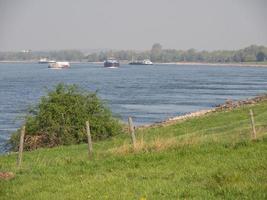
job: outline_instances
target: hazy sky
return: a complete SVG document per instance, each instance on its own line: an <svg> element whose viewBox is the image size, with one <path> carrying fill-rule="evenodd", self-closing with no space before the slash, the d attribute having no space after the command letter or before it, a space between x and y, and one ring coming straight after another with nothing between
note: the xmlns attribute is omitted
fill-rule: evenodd
<svg viewBox="0 0 267 200"><path fill-rule="evenodd" d="M37 50L68 49L97 49L101 48L122 49L134 49L139 50L150 49L153 43L158 42L165 48L185 49L194 48L200 50L204 49L208 50L221 49L235 49L242 48L251 44L267 45L267 0L0 0L0 51L28 49Z"/></svg>

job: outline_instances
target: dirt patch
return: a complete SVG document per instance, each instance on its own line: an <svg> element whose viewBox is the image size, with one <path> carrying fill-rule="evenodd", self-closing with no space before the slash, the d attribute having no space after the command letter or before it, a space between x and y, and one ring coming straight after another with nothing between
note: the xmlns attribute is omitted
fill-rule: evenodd
<svg viewBox="0 0 267 200"><path fill-rule="evenodd" d="M14 173L12 172L0 172L0 180L9 180L15 177Z"/></svg>

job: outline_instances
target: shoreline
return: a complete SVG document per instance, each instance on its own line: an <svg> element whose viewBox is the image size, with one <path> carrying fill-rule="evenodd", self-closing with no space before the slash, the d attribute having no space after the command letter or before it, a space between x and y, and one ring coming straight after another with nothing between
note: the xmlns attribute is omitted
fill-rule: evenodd
<svg viewBox="0 0 267 200"><path fill-rule="evenodd" d="M267 63L266 62L260 63L248 63L250 62L244 63L238 63L240 62L234 63L218 63L200 62L169 62L167 63L154 63L154 65L185 65L192 66L196 65L203 66L220 66L225 67L229 66L244 67L267 67ZM22 64L29 63L34 63L39 64L37 60L21 61L10 61L6 60L8 61L0 61L0 63L24 63ZM103 62L95 62L77 61L68 61L72 64L93 64L103 64ZM123 64L128 64L128 62L120 62Z"/></svg>
<svg viewBox="0 0 267 200"><path fill-rule="evenodd" d="M194 118L204 116L209 113L216 112L220 111L231 110L235 108L239 108L245 105L252 105L259 102L266 100L267 100L267 94L263 94L252 98L248 98L244 100L239 100L235 101L231 100L226 100L223 104L215 105L213 108L200 110L188 113L183 115L172 117L162 121L144 125L136 126L136 129L144 129L151 128L162 127L178 123L179 122L181 122L185 120Z"/></svg>
<svg viewBox="0 0 267 200"><path fill-rule="evenodd" d="M153 124L148 124L138 125L134 126L134 129L138 130L142 130L152 128L163 127L179 123L189 119L192 119L204 116L210 113L214 112L229 111L235 108L239 108L246 105L253 105L260 102L267 100L267 93L265 94L260 95L250 98L244 99L233 101L235 100L227 100L223 103L218 105L214 105L214 107L207 109L199 110L188 113L181 115L168 118L162 121L151 123ZM0 155L9 154L13 152L11 151L7 151L3 150L5 151L0 151Z"/></svg>
<svg viewBox="0 0 267 200"><path fill-rule="evenodd" d="M164 64L165 65L187 65L191 66L195 65L199 65L204 66L202 65L209 66L221 66L225 67L229 66L246 67L267 67L267 63L215 63L199 62L172 62L168 63L153 63L156 65Z"/></svg>

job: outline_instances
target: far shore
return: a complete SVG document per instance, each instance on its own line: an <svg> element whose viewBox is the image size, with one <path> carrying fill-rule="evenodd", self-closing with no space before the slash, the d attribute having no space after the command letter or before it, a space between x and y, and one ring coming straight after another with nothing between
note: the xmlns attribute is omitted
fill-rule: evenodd
<svg viewBox="0 0 267 200"><path fill-rule="evenodd" d="M227 63L218 63L200 62L176 62L158 63L154 62L154 65L187 65L191 66L195 65L204 66L229 66L248 67L267 67L267 62L245 62ZM0 63L38 63L38 61L37 60L19 61L11 61L8 60L4 61L0 61ZM103 62L95 62L77 61L69 61L69 62L74 64L76 63L80 63L87 64L85 63L94 64L103 64ZM127 64L131 61L121 61L121 64Z"/></svg>
<svg viewBox="0 0 267 200"><path fill-rule="evenodd" d="M216 63L200 62L172 62L168 63L153 63L157 65L159 64L174 65L197 65L214 66L238 66L243 67L241 66L248 67L267 67L267 62L259 63L251 63L247 62L241 63L243 62L239 63Z"/></svg>

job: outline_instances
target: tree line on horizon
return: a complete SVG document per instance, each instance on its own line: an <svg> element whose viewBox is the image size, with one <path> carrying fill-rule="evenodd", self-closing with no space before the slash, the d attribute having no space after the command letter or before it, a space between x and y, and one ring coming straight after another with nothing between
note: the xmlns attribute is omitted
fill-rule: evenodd
<svg viewBox="0 0 267 200"><path fill-rule="evenodd" d="M207 62L214 63L247 62L261 62L267 60L267 47L264 46L252 45L242 49L234 50L198 51L194 49L183 50L169 49L163 49L161 44L155 43L150 50L143 51L125 50L115 50L102 51L86 54L81 51L77 50L70 50L48 51L37 51L17 52L0 52L0 61L19 61L38 60L41 58L48 58L54 60L79 61L98 62L102 62L109 57L114 57L119 60L130 61L133 59L136 60L150 59L153 62L165 63L172 62Z"/></svg>

